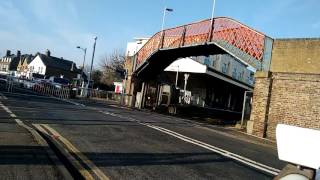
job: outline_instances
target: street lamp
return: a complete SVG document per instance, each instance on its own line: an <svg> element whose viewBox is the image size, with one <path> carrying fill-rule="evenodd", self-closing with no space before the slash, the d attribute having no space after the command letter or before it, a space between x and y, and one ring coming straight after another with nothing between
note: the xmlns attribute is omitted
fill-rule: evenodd
<svg viewBox="0 0 320 180"><path fill-rule="evenodd" d="M212 12L211 19L211 28L213 25L213 21L215 9L216 0L213 0Z"/></svg>
<svg viewBox="0 0 320 180"><path fill-rule="evenodd" d="M84 77L84 71L85 61L87 48L83 48L79 46L77 46L77 48L83 50L84 54L83 62L82 67L81 75L82 83L81 88L82 86L81 92L81 96L83 96L84 90L84 85L85 81L83 75Z"/></svg>
<svg viewBox="0 0 320 180"><path fill-rule="evenodd" d="M162 21L161 31L165 30L164 29L165 22L166 12L173 12L173 9L165 7L163 12L163 16Z"/></svg>
<svg viewBox="0 0 320 180"><path fill-rule="evenodd" d="M96 43L97 38L95 35L94 40L93 51L91 64L89 78L88 89L89 87L89 85L92 80L92 72L94 57L95 53ZM93 88L93 83L91 87Z"/></svg>
<svg viewBox="0 0 320 180"><path fill-rule="evenodd" d="M82 67L82 74L83 72L84 67L85 63L86 55L87 48L83 48L79 46L77 46L77 48L83 50L84 54L83 62Z"/></svg>

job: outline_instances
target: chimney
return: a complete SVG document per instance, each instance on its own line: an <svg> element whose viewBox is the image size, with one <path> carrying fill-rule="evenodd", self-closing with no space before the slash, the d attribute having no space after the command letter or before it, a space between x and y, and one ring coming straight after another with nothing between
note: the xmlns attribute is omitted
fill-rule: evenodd
<svg viewBox="0 0 320 180"><path fill-rule="evenodd" d="M50 56L51 54L50 50L48 48L46 51L46 56Z"/></svg>
<svg viewBox="0 0 320 180"><path fill-rule="evenodd" d="M21 55L21 51L19 50L17 50L17 57L20 57Z"/></svg>
<svg viewBox="0 0 320 180"><path fill-rule="evenodd" d="M10 56L11 55L11 51L9 50L6 51L6 56Z"/></svg>
<svg viewBox="0 0 320 180"><path fill-rule="evenodd" d="M75 63L73 63L72 62L71 71L75 71L74 70Z"/></svg>

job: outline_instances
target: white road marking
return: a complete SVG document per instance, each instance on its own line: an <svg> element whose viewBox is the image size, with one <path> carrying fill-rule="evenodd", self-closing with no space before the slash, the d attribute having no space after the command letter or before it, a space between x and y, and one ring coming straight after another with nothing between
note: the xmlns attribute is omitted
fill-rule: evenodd
<svg viewBox="0 0 320 180"><path fill-rule="evenodd" d="M4 95L1 93L0 94L0 99L2 99L7 100L8 98Z"/></svg>
<svg viewBox="0 0 320 180"><path fill-rule="evenodd" d="M156 130L161 132L172 136L177 138L181 140L201 147L214 152L231 159L235 160L252 167L268 173L274 175L278 175L280 171L280 170L263 164L245 157L225 150L209 144L203 142L183 135L165 128L149 124L150 123L144 123L136 119L130 117L126 117L121 115L116 114L105 111L99 111L104 114L120 118L122 118L139 123L140 124Z"/></svg>
<svg viewBox="0 0 320 180"><path fill-rule="evenodd" d="M66 139L63 137L57 132L51 128L47 125L44 125L44 127L50 131L54 135L60 139L61 139L64 144L67 144L67 147L71 148L72 152L77 155L80 159L82 159L85 164L96 174L99 179L104 180L109 180L109 178L103 174L101 170L94 165L91 161L78 150ZM20 119L16 118L13 120L15 120L17 124L29 130L32 134L35 133L33 129L25 124ZM1 107L12 117L17 117L12 111L1 102L0 103L0 107ZM89 178L92 177L90 174L86 174L86 173L82 171L86 169L83 168L80 173L84 173L86 178L87 179L91 179L93 180L95 178ZM40 144L42 142L37 139L37 140ZM34 137L36 138L35 134Z"/></svg>
<svg viewBox="0 0 320 180"><path fill-rule="evenodd" d="M214 152L226 157L230 158L243 163L247 165L271 174L276 175L281 171L277 169L263 164L250 159L233 153L217 147L197 140L183 135L178 133L158 126L152 125L148 123L144 123L136 119L129 117L127 117L112 113L105 111L98 111L107 115L108 115L120 118L128 119L128 120L136 122L140 124L159 131L172 136L189 143L196 145ZM13 117L14 116L16 117L9 109L0 102L0 106ZM83 105L81 104L70 101L67 102L77 105ZM23 123L19 119L15 119L17 123Z"/></svg>

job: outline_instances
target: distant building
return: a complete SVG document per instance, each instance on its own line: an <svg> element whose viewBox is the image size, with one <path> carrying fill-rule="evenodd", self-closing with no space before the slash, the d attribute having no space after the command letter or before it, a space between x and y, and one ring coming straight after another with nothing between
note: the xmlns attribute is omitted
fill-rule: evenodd
<svg viewBox="0 0 320 180"><path fill-rule="evenodd" d="M134 57L137 52L147 43L150 38L134 38L134 40L133 42L129 42L127 43L126 56L125 64L126 76L125 91L125 93L130 94L131 85L132 72L134 61Z"/></svg>
<svg viewBox="0 0 320 180"><path fill-rule="evenodd" d="M123 91L123 83L121 82L114 82L115 89L114 92L117 93L122 93Z"/></svg>
<svg viewBox="0 0 320 180"><path fill-rule="evenodd" d="M26 78L28 75L28 70L29 72L28 66L32 61L34 58L34 56L30 54L31 55L23 55L22 59L21 57L19 63L17 67L17 76L21 78Z"/></svg>
<svg viewBox="0 0 320 180"><path fill-rule="evenodd" d="M126 56L129 56L130 57L135 55L144 45L150 38L134 38L134 41L132 42L127 43Z"/></svg>
<svg viewBox="0 0 320 180"><path fill-rule="evenodd" d="M17 70L18 65L22 57L23 58L25 57L21 55L21 51L18 50L16 55L13 54L12 55L10 50L7 50L6 55L0 59L0 74L9 74L15 76L16 76Z"/></svg>
<svg viewBox="0 0 320 180"><path fill-rule="evenodd" d="M74 62L69 60L65 60L65 59L52 56L49 50L47 50L45 54L38 53L36 54L34 59L32 60L28 66L28 69L27 78L32 78L34 74L42 75L48 78L49 77L53 76L63 78L70 80L76 79L74 78L80 79L81 71L81 70L77 68L75 63Z"/></svg>

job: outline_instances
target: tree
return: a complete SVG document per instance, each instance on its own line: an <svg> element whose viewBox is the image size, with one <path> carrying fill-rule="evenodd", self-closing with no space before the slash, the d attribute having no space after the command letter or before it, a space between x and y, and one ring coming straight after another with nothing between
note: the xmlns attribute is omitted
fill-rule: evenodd
<svg viewBox="0 0 320 180"><path fill-rule="evenodd" d="M94 83L100 83L101 82L102 74L103 74L102 71L98 70L93 70L92 73L92 79Z"/></svg>
<svg viewBox="0 0 320 180"><path fill-rule="evenodd" d="M119 50L114 50L111 54L107 55L101 59L100 64L102 73L103 73L101 80L101 83L107 84L108 86L112 86L114 81L115 82L118 81L118 82L123 80L125 76L125 68L124 70L125 62L125 54L123 51Z"/></svg>

